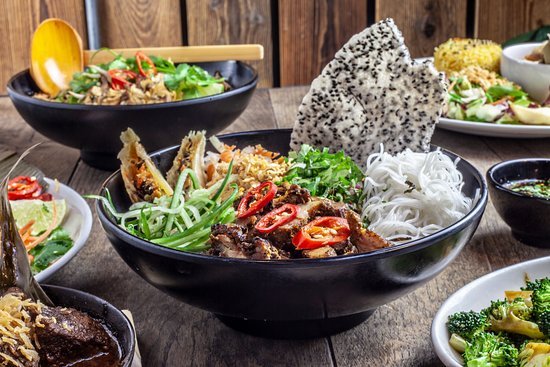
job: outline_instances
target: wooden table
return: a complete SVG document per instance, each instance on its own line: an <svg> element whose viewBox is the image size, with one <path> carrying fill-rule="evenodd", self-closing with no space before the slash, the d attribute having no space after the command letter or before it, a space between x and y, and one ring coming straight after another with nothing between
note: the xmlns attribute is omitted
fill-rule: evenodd
<svg viewBox="0 0 550 367"><path fill-rule="evenodd" d="M465 284L493 270L529 259L550 255L550 251L529 247L521 244L512 237L509 228L501 221L490 202L483 219L474 237L454 262L436 278L414 292L376 310L371 318L354 329L328 338L302 341L267 340L242 334L225 326L211 314L179 302L154 288L139 277L117 256L96 219L87 246L69 264L52 278L50 283L77 288L100 296L121 308L128 308L133 312L145 367L170 366L337 366L436 366L441 365L431 346L430 335L431 321L442 302L451 294ZM8 98L0 98L0 143L21 151L35 142L45 141L27 160L39 167L50 177L57 178L81 193L95 193L109 173L91 168L79 160L78 151L49 141L26 125L16 112ZM454 151L474 164L483 173L492 165L502 160L524 157L550 157L550 139L518 140L484 138L445 131L437 129L433 143ZM295 87L257 91L248 109L226 132L281 127L291 127L299 104L307 88Z"/></svg>

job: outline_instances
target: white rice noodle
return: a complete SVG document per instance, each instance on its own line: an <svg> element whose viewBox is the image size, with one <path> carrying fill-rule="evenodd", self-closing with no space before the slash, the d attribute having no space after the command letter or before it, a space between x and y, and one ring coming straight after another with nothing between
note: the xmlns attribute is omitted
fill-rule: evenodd
<svg viewBox="0 0 550 367"><path fill-rule="evenodd" d="M384 152L382 145L380 152L368 156L364 189L365 199L363 205L362 216L369 224L369 229L373 231L390 241L399 242L424 237L440 230L454 223L465 215L472 208L472 199L466 197L461 191L463 184L463 176L456 166L459 160L453 161L439 150L426 153L416 153L408 149L396 155L392 155Z"/></svg>

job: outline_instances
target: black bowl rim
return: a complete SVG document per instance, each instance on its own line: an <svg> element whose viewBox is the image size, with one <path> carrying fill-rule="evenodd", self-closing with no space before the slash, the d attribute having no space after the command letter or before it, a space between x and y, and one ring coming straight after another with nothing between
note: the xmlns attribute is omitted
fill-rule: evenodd
<svg viewBox="0 0 550 367"><path fill-rule="evenodd" d="M242 64L246 69L252 71L252 79L244 85L226 92L214 95L186 100L150 104L128 105L121 106L119 105L97 105L73 104L43 100L20 93L12 87L14 81L23 75L30 74L29 68L19 72L10 78L7 84L7 91L11 98L17 98L27 103L43 107L60 109L77 110L110 111L118 111L152 109L158 109L199 104L227 98L247 91L256 87L258 80L258 74L256 69L249 64L241 61L234 61L238 64Z"/></svg>
<svg viewBox="0 0 550 367"><path fill-rule="evenodd" d="M416 240L370 252L317 259L260 260L229 258L179 251L164 247L139 238L125 231L116 224L106 212L100 201L96 201L96 210L101 223L105 230L113 233L126 243L143 251L178 260L184 260L199 263L207 263L216 262L227 265L237 265L264 268L274 266L283 266L296 268L303 267L335 265L336 266L345 263L353 264L362 262L369 259L378 259L412 252L430 246L448 236L458 232L469 226L475 218L482 215L486 206L488 199L487 185L485 179L479 170L466 160L450 151L440 148L444 152L453 158L462 160L476 175L481 184L480 196L473 207L463 218L449 226L431 235ZM289 132L293 129L265 129L231 133L219 135L220 138L248 135L267 134L284 131ZM108 183L121 173L119 169L104 181L100 189L99 195L102 195ZM151 152L151 156L159 155L176 147L174 146Z"/></svg>
<svg viewBox="0 0 550 367"><path fill-rule="evenodd" d="M93 294L87 292L72 288L57 285L45 284L40 285L45 288L46 294L48 289L56 289L60 290L77 295L79 298L84 297L92 299L95 302L99 304L105 304L109 306L117 312L125 320L128 327L130 331L131 344L126 357L121 360L122 363L127 363L130 359L134 357L135 350L136 346L136 336L134 327L128 317L118 308L113 305L109 302ZM113 326L105 322L111 329Z"/></svg>
<svg viewBox="0 0 550 367"><path fill-rule="evenodd" d="M522 158L520 159L508 160L497 163L490 167L487 171L486 175L489 182L493 187L501 191L516 197L538 202L546 203L550 203L550 198L547 199L538 197L530 196L514 191L499 183L494 177L495 173L507 166L515 166L519 164L532 163L538 164L543 163L550 164L550 159L546 158Z"/></svg>

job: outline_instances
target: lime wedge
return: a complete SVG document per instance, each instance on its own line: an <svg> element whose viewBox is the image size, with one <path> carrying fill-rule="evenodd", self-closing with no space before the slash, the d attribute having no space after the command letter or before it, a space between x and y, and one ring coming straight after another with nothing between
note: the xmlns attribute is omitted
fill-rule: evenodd
<svg viewBox="0 0 550 367"><path fill-rule="evenodd" d="M45 231L49 227L53 220L53 201L46 202L39 200L17 200L15 201L10 201L13 214L18 228L25 226L30 220L35 220L31 234L35 236ZM62 221L66 213L66 204L65 200L55 200L57 216L57 224L59 225Z"/></svg>

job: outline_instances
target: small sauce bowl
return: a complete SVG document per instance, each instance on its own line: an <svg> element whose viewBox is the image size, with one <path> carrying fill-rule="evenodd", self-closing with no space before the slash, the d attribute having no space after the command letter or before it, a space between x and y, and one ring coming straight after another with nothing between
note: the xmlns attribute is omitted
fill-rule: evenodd
<svg viewBox="0 0 550 367"><path fill-rule="evenodd" d="M513 236L518 240L528 245L546 248L550 248L550 199L532 196L511 190L509 185L515 181L534 180L550 180L550 159L537 158L539 159L522 159L506 161L496 164L487 171L487 178L491 200L500 216L511 228Z"/></svg>

